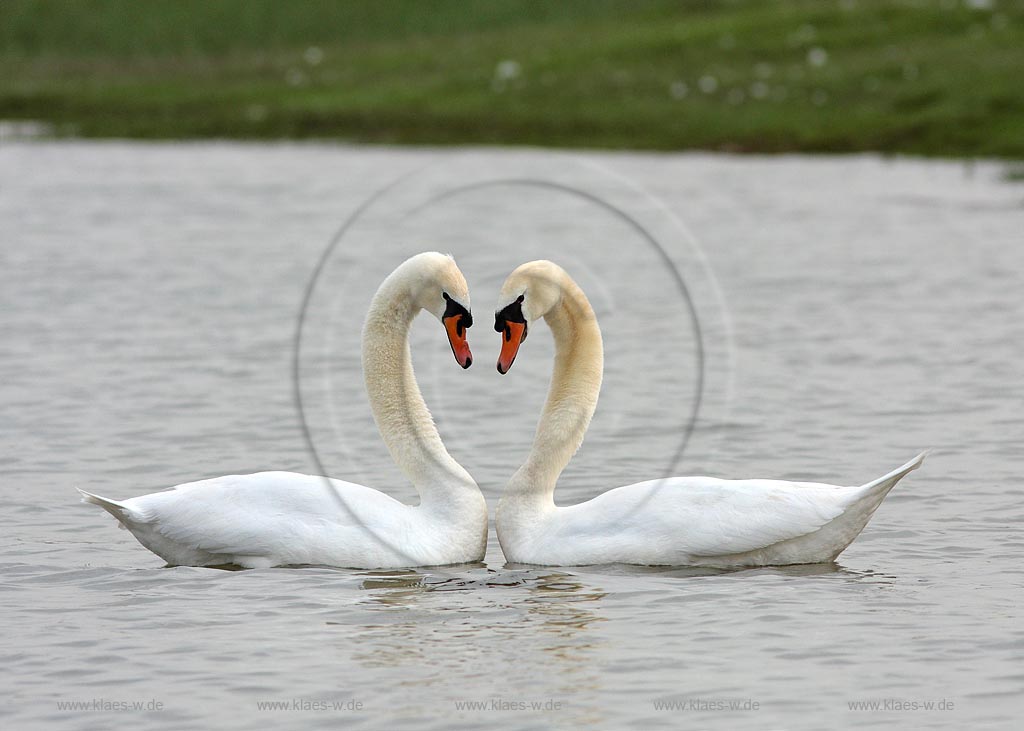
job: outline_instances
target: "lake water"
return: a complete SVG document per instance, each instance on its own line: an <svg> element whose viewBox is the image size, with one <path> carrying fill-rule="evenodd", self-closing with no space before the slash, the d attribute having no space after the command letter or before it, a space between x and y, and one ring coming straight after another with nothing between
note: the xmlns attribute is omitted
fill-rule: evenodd
<svg viewBox="0 0 1024 731"><path fill-rule="evenodd" d="M509 728L1011 728L1024 708L1022 441L1024 362L1024 184L1007 180L1003 165L853 157L754 157L413 150L306 145L152 144L6 141L0 149L0 430L2 547L0 583L0 725L27 728ZM563 263L592 297L606 339L606 382L592 429L555 495L565 505L615 486L674 472L864 483L932 447L924 467L904 479L837 564L722 572L625 567L537 568L505 565L493 531L484 565L387 572L314 568L241 571L165 567L101 510L78 502L75 486L118 499L207 476L272 469L330 473L415 500L373 430L358 368L360 322L375 285L405 257L425 249L452 251L469 279L478 325L469 332L476 363L465 373L454 364L439 324L423 316L413 326L414 357L421 385L451 452L476 476L493 510L504 482L526 454L550 371L551 335L539 324L505 378L494 370L499 343L489 321L500 283L515 265L541 255ZM297 408L293 361L297 318L317 264L348 217L383 186L412 171L415 175L379 197L328 253L308 300L297 368L304 415ZM681 234L655 197L690 230Z"/></svg>

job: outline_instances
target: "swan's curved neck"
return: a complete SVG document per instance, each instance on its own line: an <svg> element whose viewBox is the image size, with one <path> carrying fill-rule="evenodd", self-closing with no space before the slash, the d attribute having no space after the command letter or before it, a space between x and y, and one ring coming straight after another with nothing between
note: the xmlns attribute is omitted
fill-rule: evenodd
<svg viewBox="0 0 1024 731"><path fill-rule="evenodd" d="M554 337L556 351L551 382L546 402L537 429L530 455L510 481L505 494L511 497L522 496L553 504L553 494L558 478L580 446L597 405L603 374L603 347L601 335L592 307L581 289L566 276L561 283L562 294L559 303L544 316Z"/></svg>
<svg viewBox="0 0 1024 731"><path fill-rule="evenodd" d="M394 461L417 489L423 506L457 509L461 495L478 495L479 489L469 473L451 457L444 446L415 379L408 339L411 323L419 311L409 287L397 271L383 283L371 302L362 333L362 357L365 385L377 427Z"/></svg>

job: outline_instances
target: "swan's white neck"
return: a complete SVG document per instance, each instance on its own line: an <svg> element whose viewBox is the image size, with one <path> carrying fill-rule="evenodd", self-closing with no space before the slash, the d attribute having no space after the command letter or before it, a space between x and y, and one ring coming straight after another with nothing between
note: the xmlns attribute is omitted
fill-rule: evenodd
<svg viewBox="0 0 1024 731"><path fill-rule="evenodd" d="M580 446L597 405L603 374L603 347L601 334L592 307L581 289L568 276L562 276L560 300L544 317L553 334L556 350L552 378L546 402L539 422L531 451L526 461L510 480L503 497L510 502L524 500L553 506L553 494L558 478Z"/></svg>
<svg viewBox="0 0 1024 731"><path fill-rule="evenodd" d="M362 359L365 384L375 421L392 458L417 489L424 507L444 511L458 511L464 499L479 501L479 489L469 473L450 456L442 442L431 415L425 404L414 375L408 337L410 326L420 309L415 304L410 282L400 268L384 281L371 302L362 334Z"/></svg>

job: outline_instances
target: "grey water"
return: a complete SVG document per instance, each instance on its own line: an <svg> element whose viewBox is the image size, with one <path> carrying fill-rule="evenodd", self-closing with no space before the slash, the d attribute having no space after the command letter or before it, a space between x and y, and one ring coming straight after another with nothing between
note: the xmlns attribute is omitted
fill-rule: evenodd
<svg viewBox="0 0 1024 731"><path fill-rule="evenodd" d="M1012 728L1024 707L1022 383L1024 379L1024 189L999 163L844 157L773 157L419 150L319 145L175 144L9 141L0 146L0 684L3 728L481 728ZM493 531L482 565L364 572L317 567L239 571L164 566L100 509L78 503L76 486L119 499L199 478L272 469L330 473L416 501L374 430L359 374L360 322L376 284L405 257L428 248L453 252L469 281L477 324L468 332L476 363L465 373L454 363L440 325L424 315L414 323L412 345L419 382L451 453L477 478L493 511L504 482L526 455L551 368L551 334L538 322L507 377L494 370L500 340L489 322L502 278L522 261L545 256L564 265L591 296L606 339L606 377L594 424L555 494L560 505L578 502L619 485L668 474L793 478L859 485L932 448L924 466L901 481L860 537L834 564L745 570L506 566ZM337 238L339 229L373 195L379 196Z"/></svg>

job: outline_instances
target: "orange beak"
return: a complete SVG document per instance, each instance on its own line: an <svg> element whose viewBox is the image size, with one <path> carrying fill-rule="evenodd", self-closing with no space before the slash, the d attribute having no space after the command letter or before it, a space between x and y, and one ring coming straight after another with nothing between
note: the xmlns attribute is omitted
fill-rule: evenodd
<svg viewBox="0 0 1024 731"><path fill-rule="evenodd" d="M506 374L511 367L516 357L519 348L525 336L526 330L526 324L519 322L505 321L503 331L503 337L501 349L497 365L497 370L502 374Z"/></svg>
<svg viewBox="0 0 1024 731"><path fill-rule="evenodd" d="M472 356L466 336L466 329L463 324L462 320L463 316L459 314L442 319L444 324L452 351L458 364L464 369L470 368L472 362Z"/></svg>

